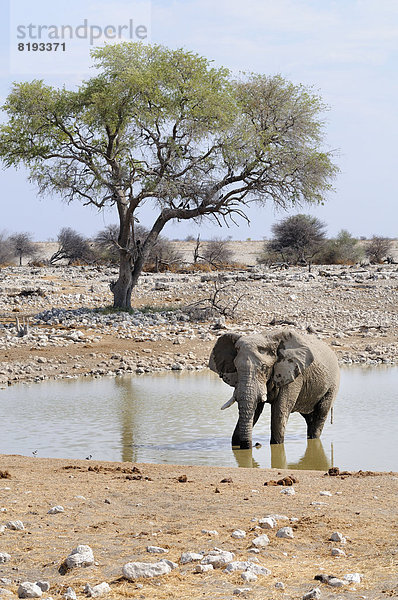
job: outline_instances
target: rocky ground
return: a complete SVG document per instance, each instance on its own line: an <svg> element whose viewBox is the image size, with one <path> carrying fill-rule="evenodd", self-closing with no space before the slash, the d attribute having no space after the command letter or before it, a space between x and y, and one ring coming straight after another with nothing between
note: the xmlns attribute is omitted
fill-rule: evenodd
<svg viewBox="0 0 398 600"><path fill-rule="evenodd" d="M89 597L155 599L228 599L243 597L265 600L315 598L342 600L398 598L397 573L398 532L397 527L398 474L347 474L331 477L315 472L293 472L289 486L265 485L272 480L282 479L292 473L273 470L140 465L0 456L0 599L38 597L71 600ZM258 267L222 273L169 274L143 275L134 297L134 310L129 314L106 309L112 302L109 284L116 276L115 269L83 267L30 268L7 267L0 270L0 386L82 376L116 376L130 372L136 376L157 370L194 370L206 367L212 345L223 331L255 332L285 323L304 331L311 331L331 343L343 364L388 365L398 363L398 268L394 265L375 267L314 267L311 273L299 267L281 271Z"/></svg>
<svg viewBox="0 0 398 600"><path fill-rule="evenodd" d="M329 600L398 598L397 563L398 474L351 473L329 476L316 472L279 472L275 470L180 467L168 465L140 465L1 456L0 464L0 598L37 597L71 600L75 598L100 597L109 598L221 600L243 597L258 600L290 600L316 598ZM276 480L288 485L268 485Z"/></svg>
<svg viewBox="0 0 398 600"><path fill-rule="evenodd" d="M206 367L212 344L224 329L245 332L259 331L285 323L317 334L333 346L343 364L398 364L398 269L396 265L365 267L314 267L311 273L301 267L279 271L261 267L253 267L245 270L217 273L173 274L144 274L135 292L133 303L135 309L131 314L114 312L107 309L113 303L108 283L116 278L116 270L109 268L73 267L32 268L7 267L0 270L0 385L44 380L49 378L112 375L132 372L137 374L167 369L198 369ZM18 330L17 318L23 330L23 320L29 319L28 334ZM226 321L220 317L220 311L227 313ZM212 309L214 297L219 311Z"/></svg>

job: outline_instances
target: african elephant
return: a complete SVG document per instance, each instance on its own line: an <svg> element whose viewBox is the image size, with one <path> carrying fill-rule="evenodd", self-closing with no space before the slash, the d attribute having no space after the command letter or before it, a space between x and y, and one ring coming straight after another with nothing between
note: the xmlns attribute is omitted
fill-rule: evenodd
<svg viewBox="0 0 398 600"><path fill-rule="evenodd" d="M232 398L221 408L226 408L237 401L239 409L239 418L232 437L232 445L245 449L250 448L252 444L252 429L259 417L266 402L271 404L271 444L283 444L285 429L290 412L300 412L307 422L307 438L319 438L329 411L337 394L339 383L339 368L335 353L323 342L314 336L299 333L288 328L259 334L244 335L229 333L222 335L217 341L211 353L209 367L218 374L226 383L235 388Z"/></svg>

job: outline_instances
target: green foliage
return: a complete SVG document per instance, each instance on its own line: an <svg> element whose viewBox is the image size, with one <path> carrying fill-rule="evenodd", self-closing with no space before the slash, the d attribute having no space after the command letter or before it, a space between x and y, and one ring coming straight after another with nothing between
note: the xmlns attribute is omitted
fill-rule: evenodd
<svg viewBox="0 0 398 600"><path fill-rule="evenodd" d="M319 203L324 201L337 170L331 153L323 151L323 102L310 88L293 84L279 76L248 74L234 80L226 68L216 68L208 59L181 49L172 50L161 46L127 42L96 48L91 52L98 73L74 90L56 89L39 80L14 84L3 108L8 120L0 126L0 157L6 167L26 165L41 194L59 193L67 203L76 199L101 209L107 206L115 206L119 217L118 246L120 265L119 281L112 287L116 303L128 307L132 289L162 229L168 221L193 219L200 222L204 217L210 217L221 223L239 217L246 219L245 209L249 202L265 203L269 201L284 208L301 203ZM137 213L146 201L154 205L153 223L142 244L140 254L135 249Z"/></svg>
<svg viewBox="0 0 398 600"><path fill-rule="evenodd" d="M315 261L319 264L354 264L360 261L363 256L363 251L356 238L355 238L346 230L341 230L336 238L328 240L318 254Z"/></svg>

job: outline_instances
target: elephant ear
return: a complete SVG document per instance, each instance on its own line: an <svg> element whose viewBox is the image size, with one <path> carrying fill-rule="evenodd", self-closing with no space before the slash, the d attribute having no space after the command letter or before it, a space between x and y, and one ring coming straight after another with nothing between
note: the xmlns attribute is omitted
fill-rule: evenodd
<svg viewBox="0 0 398 600"><path fill-rule="evenodd" d="M222 378L224 382L233 387L236 387L238 380L238 376L234 362L234 360L237 354L236 342L241 336L234 333L229 333L221 336L217 341L211 353L209 361L209 368L218 374Z"/></svg>
<svg viewBox="0 0 398 600"><path fill-rule="evenodd" d="M278 358L274 366L273 373L273 381L277 387L281 387L287 385L292 382L309 367L314 360L314 356L311 350L302 338L294 332L290 332L284 334L278 348Z"/></svg>

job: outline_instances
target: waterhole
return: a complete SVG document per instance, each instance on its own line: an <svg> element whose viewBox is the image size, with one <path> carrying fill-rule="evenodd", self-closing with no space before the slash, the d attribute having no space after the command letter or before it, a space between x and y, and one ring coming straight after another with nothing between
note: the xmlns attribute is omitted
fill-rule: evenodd
<svg viewBox="0 0 398 600"><path fill-rule="evenodd" d="M341 387L334 409L334 424L326 423L321 440L306 440L305 420L298 414L292 414L289 419L284 445L270 447L270 406L266 406L253 432L253 443L259 445L251 450L232 450L230 440L237 418L237 405L220 412L220 407L231 395L231 388L209 371L193 373L171 373L96 379L65 380L31 385L17 385L0 391L1 432L0 437L0 453L83 459L89 457L99 460L226 466L291 468L324 470L337 465L340 469L398 471L398 368L352 368L342 369Z"/></svg>

